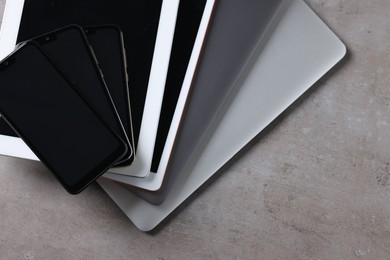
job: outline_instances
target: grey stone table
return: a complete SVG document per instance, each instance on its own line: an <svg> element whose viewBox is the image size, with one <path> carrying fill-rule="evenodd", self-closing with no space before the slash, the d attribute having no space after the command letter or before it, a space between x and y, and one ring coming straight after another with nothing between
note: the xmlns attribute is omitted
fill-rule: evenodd
<svg viewBox="0 0 390 260"><path fill-rule="evenodd" d="M307 0L308 4L316 11L346 44L349 50L347 58L319 82L219 172L218 177L204 187L152 234L139 232L102 190L95 183L79 196L68 195L45 168L36 162L0 157L0 259L316 259L390 259L390 49L390 0L355 1L345 0ZM0 0L0 9L3 10L5 0Z"/></svg>

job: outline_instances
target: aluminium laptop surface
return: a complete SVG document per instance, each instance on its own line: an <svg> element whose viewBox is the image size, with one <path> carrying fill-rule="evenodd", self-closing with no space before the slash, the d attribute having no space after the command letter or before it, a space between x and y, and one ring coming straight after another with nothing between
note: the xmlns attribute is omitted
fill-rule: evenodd
<svg viewBox="0 0 390 260"><path fill-rule="evenodd" d="M141 127L147 136L155 134L156 130L153 125L158 119L159 111L151 111L162 99L163 86L160 82L165 82L174 31L179 0L56 0L52 1L38 0L7 0L0 32L0 58L4 57L13 50L15 43L41 34L71 23L86 25L115 24L119 26L123 32L127 57L128 72L130 80L130 91L135 142L141 158L143 151L150 146L146 143L138 140ZM21 140L9 131L5 125L0 122L0 154L35 160L38 159ZM152 106L146 105L152 99L157 100ZM144 112L144 107L151 107Z"/></svg>
<svg viewBox="0 0 390 260"><path fill-rule="evenodd" d="M238 1L234 0L221 0L216 2L208 29L207 36L203 43L200 61L196 63L199 56L199 48L196 48L192 60L192 64L188 68L186 81L184 82L176 108L174 119L171 123L170 132L156 173L150 173L146 179L133 178L122 175L107 173L104 177L126 184L133 185L143 189L155 191L160 189L168 164L175 138L184 109L184 105L189 102L197 111L189 110L183 120L192 120L197 121L185 131L186 136L181 137L180 150L176 155L175 163L182 163L187 160L196 145L223 103L228 93L232 90L234 81L258 44L262 41L264 34L270 26L283 0L276 0L272 1L264 0L253 1L249 0ZM206 23L210 18L210 14L214 1L209 1L204 17ZM198 37L200 41L204 38L205 30L202 23ZM190 91L192 96L187 98ZM195 114L202 114L201 118ZM115 168L109 172L116 172Z"/></svg>
<svg viewBox="0 0 390 260"><path fill-rule="evenodd" d="M110 196L138 228L144 231L148 231L154 228L208 179L235 154L318 80L344 56L346 51L345 46L334 34L302 0L293 0L286 8L264 47L253 56L251 64L242 75L241 79L236 83L240 85L239 91L230 97L230 101L226 103L217 125L208 133L206 145L198 150L194 159L189 162L183 172L177 175L177 179L173 180L166 200L160 206L154 206L136 196L120 185L107 179L100 179L99 183Z"/></svg>

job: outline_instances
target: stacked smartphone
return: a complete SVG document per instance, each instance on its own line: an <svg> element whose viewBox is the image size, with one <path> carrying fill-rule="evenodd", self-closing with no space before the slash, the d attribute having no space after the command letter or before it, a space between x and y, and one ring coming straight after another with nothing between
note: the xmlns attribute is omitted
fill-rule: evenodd
<svg viewBox="0 0 390 260"><path fill-rule="evenodd" d="M133 139L124 48L122 33L118 27L108 25L82 28L76 25L71 25L19 43L14 51L0 63L1 101L0 111L3 118L14 131L16 135L20 136L41 161L50 169L69 192L78 193L94 180L113 166L132 163L133 157Z"/></svg>
<svg viewBox="0 0 390 260"><path fill-rule="evenodd" d="M78 191L100 175L98 182L139 229L151 230L159 223L295 100L344 56L346 47L339 40L302 0L253 1L218 0L194 0L190 1L170 0L151 1L139 0L70 0L64 1L14 0L8 1L1 31L0 50L7 54L19 43L13 53L1 62L0 73L0 111L17 133L0 120L0 153L28 159L39 159L49 167L63 183L74 168L79 174L91 177L78 186L67 190ZM20 20L8 18L11 14ZM98 169L91 174L90 168Z"/></svg>

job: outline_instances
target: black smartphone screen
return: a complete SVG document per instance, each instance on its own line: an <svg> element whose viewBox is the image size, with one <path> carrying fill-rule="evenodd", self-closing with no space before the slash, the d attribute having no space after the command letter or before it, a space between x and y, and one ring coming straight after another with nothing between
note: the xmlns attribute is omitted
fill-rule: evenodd
<svg viewBox="0 0 390 260"><path fill-rule="evenodd" d="M78 193L90 183L115 163L126 151L126 147L119 137L97 114L85 101L71 82L67 80L45 55L37 44L28 42L19 47L19 49L5 59L0 65L0 112L6 120L27 144L38 157L55 175L66 189L71 193Z"/></svg>
<svg viewBox="0 0 390 260"><path fill-rule="evenodd" d="M24 5L18 37L18 42L24 41L45 33L70 24L78 24L84 26L92 26L106 24L115 24L119 26L123 32L128 64L128 74L131 75L129 84L130 88L130 96L132 108L132 113L135 147L137 146L139 133L147 90L149 77L153 55L162 4L162 0L26 0Z"/></svg>
<svg viewBox="0 0 390 260"><path fill-rule="evenodd" d="M127 144L128 152L123 160L129 159L132 155L132 150L126 134L115 108L94 56L92 53L82 28L76 25L71 25L43 35L33 39L40 44L43 49L51 59L62 71L68 78L75 82L78 87L89 103L93 108L102 118L107 123L116 131Z"/></svg>
<svg viewBox="0 0 390 260"><path fill-rule="evenodd" d="M84 31L91 46L98 62L98 65L104 75L104 79L120 118L129 140L134 148L130 101L128 85L128 79L126 69L126 60L124 48L123 36L120 28L114 25L103 25L105 26L83 27ZM124 163L130 163L134 160L134 155Z"/></svg>

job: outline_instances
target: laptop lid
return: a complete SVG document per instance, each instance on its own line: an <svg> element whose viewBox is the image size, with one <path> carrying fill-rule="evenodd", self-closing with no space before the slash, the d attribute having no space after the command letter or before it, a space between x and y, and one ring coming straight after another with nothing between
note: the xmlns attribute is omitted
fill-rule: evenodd
<svg viewBox="0 0 390 260"><path fill-rule="evenodd" d="M222 111L217 123L208 134L206 144L197 151L195 159L190 161L185 168L172 183L165 200L161 205L155 206L136 196L120 185L107 179L100 179L99 183L110 196L138 228L144 231L148 231L154 228L208 179L235 154L318 80L345 55L346 49L342 42L336 36L302 0L293 0L287 7L266 44L259 53L254 53L250 65L237 83L241 85L238 92L231 96Z"/></svg>

